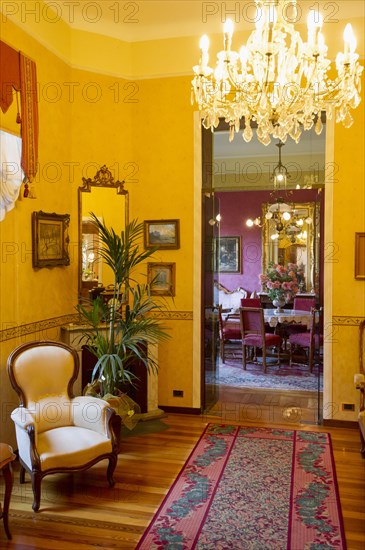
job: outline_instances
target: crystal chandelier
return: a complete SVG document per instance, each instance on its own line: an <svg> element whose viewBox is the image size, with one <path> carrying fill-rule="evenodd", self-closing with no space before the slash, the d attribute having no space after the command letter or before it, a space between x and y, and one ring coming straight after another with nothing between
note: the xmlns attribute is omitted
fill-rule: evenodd
<svg viewBox="0 0 365 550"><path fill-rule="evenodd" d="M282 162L281 154L281 150L284 145L280 140L276 145L279 150L279 160L272 173L271 179L274 183L274 189L270 195L274 202L270 204L263 220L259 217L247 220L245 224L249 227L257 226L261 228L266 224L273 224L276 232L270 237L274 240L281 239L286 236L293 244L298 239L306 239L306 233L304 223L309 225L314 222L309 216L304 219L297 211L295 205L285 203L284 194L287 198L293 192L288 193L286 188L287 180L290 176L286 167Z"/></svg>
<svg viewBox="0 0 365 550"><path fill-rule="evenodd" d="M323 19L320 13L313 9L309 11L307 40L303 41L293 23L299 15L295 0L256 0L256 28L249 37L246 46L242 46L239 53L231 49L233 30L232 20L227 19L224 28L224 49L218 53L215 70L209 66L209 39L205 34L200 41L201 56L199 65L193 67L195 76L192 82L192 102L196 101L200 110L203 126L212 130L218 126L219 118L223 118L230 126L230 142L240 129L240 120L244 120L243 138L247 143L252 139L254 127L260 142L267 146L273 137L285 142L288 135L298 144L303 129L308 130L315 126L316 133L320 134L322 129L321 112L325 111L329 120L335 115L336 122L342 122L346 128L354 122L350 112L360 104L360 78L363 67L359 65L356 50L356 40L350 24L346 25L344 33L344 51L337 54L336 61L337 76L333 81L328 74L331 70L331 62L327 57L327 48L321 30Z"/></svg>
<svg viewBox="0 0 365 550"><path fill-rule="evenodd" d="M295 243L297 239L306 239L307 233L305 229L305 224L310 225L313 223L313 219L309 217L303 218L296 210L296 206L285 203L282 198L278 198L276 203L270 205L263 221L259 216L255 220L249 219L246 222L246 226L251 227L255 226L262 228L266 224L273 224L276 232L271 235L272 240L281 239L285 237L289 239L291 243Z"/></svg>

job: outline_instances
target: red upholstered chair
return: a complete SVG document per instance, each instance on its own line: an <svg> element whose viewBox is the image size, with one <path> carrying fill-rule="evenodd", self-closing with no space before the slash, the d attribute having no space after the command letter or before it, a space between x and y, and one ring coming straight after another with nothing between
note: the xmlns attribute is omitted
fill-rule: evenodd
<svg viewBox="0 0 365 550"><path fill-rule="evenodd" d="M260 298L244 298L242 299L241 300L241 307L248 307L261 308L262 304ZM275 331L275 327L271 327L268 323L265 322L265 332L268 333L274 333Z"/></svg>
<svg viewBox="0 0 365 550"><path fill-rule="evenodd" d="M257 308L261 307L261 302L259 298L242 298L241 301L241 307L252 307Z"/></svg>
<svg viewBox="0 0 365 550"><path fill-rule="evenodd" d="M309 331L303 333L293 334L289 335L290 353L290 365L292 364L293 352L299 349L304 349L307 353L307 360L309 367L311 373L313 371L314 355L315 349L323 345L323 334L316 334L316 313L314 307L312 311L310 327Z"/></svg>
<svg viewBox="0 0 365 550"><path fill-rule="evenodd" d="M218 307L219 321L219 327L220 349L220 354L222 363L225 363L225 347L226 343L235 340L241 340L241 333L240 324L238 320L233 320L232 316L228 315L224 320L222 312L222 307L220 304Z"/></svg>
<svg viewBox="0 0 365 550"><path fill-rule="evenodd" d="M296 310L307 311L311 311L316 305L316 298L314 297L294 297L293 305L293 309Z"/></svg>
<svg viewBox="0 0 365 550"><path fill-rule="evenodd" d="M280 364L280 350L282 339L279 335L268 333L265 332L264 314L262 308L240 308L240 320L242 340L243 366L244 370L246 370L246 348L248 347L261 348L263 361L264 372L266 372L266 348L275 346L278 351L278 360Z"/></svg>
<svg viewBox="0 0 365 550"><path fill-rule="evenodd" d="M316 297L294 297L293 306L293 310L310 311L315 308L316 304ZM306 333L308 330L307 326L297 323L291 324L286 324L282 328L281 334L284 339L285 343L285 350L286 348L286 343L290 335L295 334L302 333Z"/></svg>

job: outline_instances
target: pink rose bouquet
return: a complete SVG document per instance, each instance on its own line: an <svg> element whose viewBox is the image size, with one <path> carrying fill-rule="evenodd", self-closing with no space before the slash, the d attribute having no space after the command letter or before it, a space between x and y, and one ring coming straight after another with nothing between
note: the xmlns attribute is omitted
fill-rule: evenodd
<svg viewBox="0 0 365 550"><path fill-rule="evenodd" d="M260 274L259 277L261 283L264 291L266 290L271 301L276 300L284 300L287 302L299 291L298 282L298 274L300 277L299 269L296 264L290 263L286 266L285 266L271 262L265 274Z"/></svg>

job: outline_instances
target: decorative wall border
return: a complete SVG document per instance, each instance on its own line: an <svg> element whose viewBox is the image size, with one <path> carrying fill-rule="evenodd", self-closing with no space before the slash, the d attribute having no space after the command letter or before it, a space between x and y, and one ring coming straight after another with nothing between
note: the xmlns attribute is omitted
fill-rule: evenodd
<svg viewBox="0 0 365 550"><path fill-rule="evenodd" d="M48 319L32 323L14 326L0 331L0 342L2 342L23 336L64 325L70 323L77 323L79 318L77 314L69 314L62 316ZM160 311L151 313L151 317L159 319L179 321L193 321L193 311ZM362 321L365 320L365 317L355 316L333 316L332 321L333 325L340 326L359 326Z"/></svg>
<svg viewBox="0 0 365 550"><path fill-rule="evenodd" d="M35 333L44 331L48 329L54 328L69 323L77 323L79 318L79 314L69 314L66 315L26 324L13 326L6 329L0 331L0 342L2 342Z"/></svg>
<svg viewBox="0 0 365 550"><path fill-rule="evenodd" d="M150 315L152 318L168 320L176 320L183 321L189 320L189 321L193 320L193 312L191 311L158 311L154 312L151 312Z"/></svg>
<svg viewBox="0 0 365 550"><path fill-rule="evenodd" d="M74 314L70 314L22 325L11 326L0 331L0 342L3 342L30 334L37 333L50 329L71 323L77 323L79 319L78 313ZM158 319L184 321L189 321L193 320L193 311L162 311L160 312L154 312L151 316Z"/></svg>
<svg viewBox="0 0 365 550"><path fill-rule="evenodd" d="M338 326L359 326L361 322L365 319L365 317L355 316L332 316L332 324Z"/></svg>

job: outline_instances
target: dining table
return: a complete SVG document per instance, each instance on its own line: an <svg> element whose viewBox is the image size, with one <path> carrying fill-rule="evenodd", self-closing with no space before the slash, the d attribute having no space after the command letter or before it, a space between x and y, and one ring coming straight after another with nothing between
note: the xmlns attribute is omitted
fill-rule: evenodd
<svg viewBox="0 0 365 550"><path fill-rule="evenodd" d="M264 316L264 321L273 328L280 324L298 324L305 325L309 330L311 319L311 311L289 309L285 309L279 313L276 309L263 308ZM240 318L239 307L237 310L231 311L225 315L225 320L231 322L239 322Z"/></svg>
<svg viewBox="0 0 365 550"><path fill-rule="evenodd" d="M292 323L304 325L309 329L311 320L311 311L289 309L279 312L274 309L264 309L264 317L265 323L274 328L279 324L292 324Z"/></svg>

